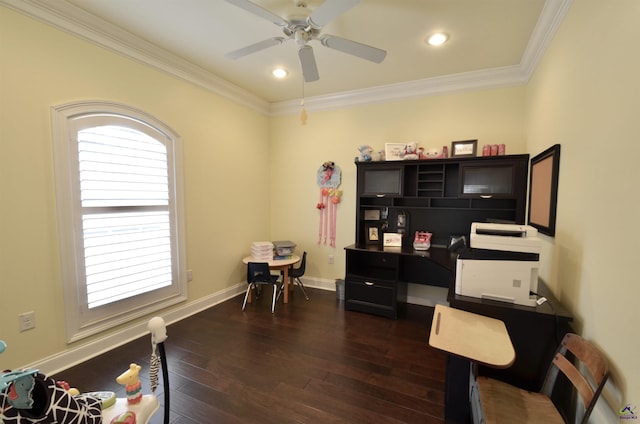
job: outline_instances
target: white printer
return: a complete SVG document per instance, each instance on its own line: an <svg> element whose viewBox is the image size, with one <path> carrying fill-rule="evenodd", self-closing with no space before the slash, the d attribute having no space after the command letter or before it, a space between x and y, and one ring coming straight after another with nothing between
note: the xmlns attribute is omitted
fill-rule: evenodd
<svg viewBox="0 0 640 424"><path fill-rule="evenodd" d="M536 229L530 226L509 224L483 223L472 223L470 237L470 249L463 249L458 256L456 266L455 293L461 295L507 302L528 306L536 306L536 296L529 294L537 291L539 264L539 256L541 245Z"/></svg>

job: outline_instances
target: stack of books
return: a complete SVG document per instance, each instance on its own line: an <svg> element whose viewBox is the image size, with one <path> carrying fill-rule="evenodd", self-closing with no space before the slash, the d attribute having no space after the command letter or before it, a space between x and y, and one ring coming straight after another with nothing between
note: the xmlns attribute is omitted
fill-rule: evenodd
<svg viewBox="0 0 640 424"><path fill-rule="evenodd" d="M251 246L251 255L255 261L263 261L267 262L273 259L273 249L274 247L272 242L266 241L260 241L256 242L253 242Z"/></svg>

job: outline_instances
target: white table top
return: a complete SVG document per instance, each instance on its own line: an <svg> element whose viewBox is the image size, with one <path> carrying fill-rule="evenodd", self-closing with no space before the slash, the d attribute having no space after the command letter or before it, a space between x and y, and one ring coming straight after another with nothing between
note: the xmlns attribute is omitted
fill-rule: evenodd
<svg viewBox="0 0 640 424"><path fill-rule="evenodd" d="M497 368L506 368L512 365L515 360L515 351L505 325L503 321L442 305L436 305L433 318L429 340L431 346L485 365Z"/></svg>
<svg viewBox="0 0 640 424"><path fill-rule="evenodd" d="M251 255L243 258L242 262L246 264L250 262L268 262L270 267L276 267L283 266L292 265L300 261L300 257L296 255L291 255L290 257L282 259L272 259L268 261L258 259L254 259Z"/></svg>

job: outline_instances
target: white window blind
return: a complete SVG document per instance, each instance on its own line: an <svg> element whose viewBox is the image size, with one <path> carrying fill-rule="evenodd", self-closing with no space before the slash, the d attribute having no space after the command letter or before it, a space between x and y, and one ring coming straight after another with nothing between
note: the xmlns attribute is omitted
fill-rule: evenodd
<svg viewBox="0 0 640 424"><path fill-rule="evenodd" d="M145 113L123 105L101 102L85 102L52 108L59 228L68 340L73 341L151 313L186 299L186 275L183 206L181 187L181 145L179 137L165 125Z"/></svg>
<svg viewBox="0 0 640 424"><path fill-rule="evenodd" d="M172 280L167 161L166 149L160 142L139 131L117 126L100 126L78 131L78 151L82 212L87 294L88 307L92 308L171 285Z"/></svg>

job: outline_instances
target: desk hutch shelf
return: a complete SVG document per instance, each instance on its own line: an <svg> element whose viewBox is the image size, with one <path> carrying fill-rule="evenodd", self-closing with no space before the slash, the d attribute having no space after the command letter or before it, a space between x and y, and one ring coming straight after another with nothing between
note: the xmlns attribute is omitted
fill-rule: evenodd
<svg viewBox="0 0 640 424"><path fill-rule="evenodd" d="M377 314L393 318L397 318L398 306L406 300L407 283L424 284L450 288L456 258L448 252L447 246L451 236L469 235L471 223L475 221L483 222L489 220L524 224L529 155L512 155L507 156L376 162L357 162L356 244L346 248L345 304L347 309ZM416 231L427 231L433 233L431 249L426 252L417 252L412 249L413 236ZM383 249L382 242L384 232L404 233L402 247L393 249ZM374 241L368 234L374 227L378 236Z"/></svg>

